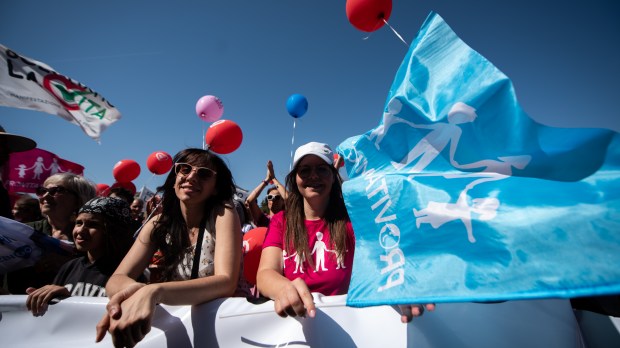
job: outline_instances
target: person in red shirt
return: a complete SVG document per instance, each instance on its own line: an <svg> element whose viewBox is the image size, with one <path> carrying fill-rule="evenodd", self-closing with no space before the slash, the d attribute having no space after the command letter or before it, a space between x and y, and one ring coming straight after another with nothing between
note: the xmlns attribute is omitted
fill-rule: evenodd
<svg viewBox="0 0 620 348"><path fill-rule="evenodd" d="M341 178L333 163L333 152L327 144L312 142L300 147L296 150L293 163L293 170L286 176L286 186L288 193L285 211L280 212L272 217L263 245L263 249L257 275L257 285L260 293L274 301L275 310L279 316L315 316L315 308L311 292L318 292L324 295L339 295L347 293L351 276L355 243L355 237L342 195ZM423 314L424 306L416 305L400 305L402 315L401 320L408 323L412 317ZM433 303L425 306L429 311L434 309Z"/></svg>

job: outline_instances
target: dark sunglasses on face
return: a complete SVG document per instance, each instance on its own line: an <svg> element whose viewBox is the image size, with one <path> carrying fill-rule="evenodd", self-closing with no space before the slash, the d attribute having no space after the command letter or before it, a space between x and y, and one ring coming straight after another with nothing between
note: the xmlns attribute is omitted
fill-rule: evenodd
<svg viewBox="0 0 620 348"><path fill-rule="evenodd" d="M282 198L281 197L280 195L275 195L269 194L266 196L268 201L272 201L278 199Z"/></svg>
<svg viewBox="0 0 620 348"><path fill-rule="evenodd" d="M193 171L195 171L198 178L204 180L208 179L218 174L213 170L209 168L203 167L196 167L186 163L176 163L174 168L177 175L181 174L183 176L187 176Z"/></svg>
<svg viewBox="0 0 620 348"><path fill-rule="evenodd" d="M36 195L40 198L44 196L47 193L52 196L55 196L59 194L70 193L75 194L75 192L61 186L52 187L46 188L41 186L36 189Z"/></svg>
<svg viewBox="0 0 620 348"><path fill-rule="evenodd" d="M299 168L297 172L300 178L305 179L309 178L312 174L313 170L316 174L316 175L322 179L324 179L328 178L332 175L330 167L326 165L319 165L314 167L308 166L304 166Z"/></svg>

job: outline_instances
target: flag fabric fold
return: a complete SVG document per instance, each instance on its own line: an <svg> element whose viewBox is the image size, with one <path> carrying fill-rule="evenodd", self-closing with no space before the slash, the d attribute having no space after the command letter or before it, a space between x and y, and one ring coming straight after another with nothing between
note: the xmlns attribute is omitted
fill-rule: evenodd
<svg viewBox="0 0 620 348"><path fill-rule="evenodd" d="M56 253L61 255L68 256L73 255L74 251L74 247L73 243L57 239L35 230L30 226L21 223L4 217L0 217L0 274L3 274L34 265L42 256L46 252Z"/></svg>
<svg viewBox="0 0 620 348"><path fill-rule="evenodd" d="M55 71L47 65L19 54L0 44L0 105L4 106L41 111L50 114L57 115L78 126L90 137L97 141L99 140L102 132L113 123L121 118L120 112L104 98L96 92L80 83Z"/></svg>
<svg viewBox="0 0 620 348"><path fill-rule="evenodd" d="M536 298L567 297L620 293L620 194L620 136L611 130L599 129L553 128L536 123L519 107L511 81L490 62L465 44L436 13L431 13L415 38L397 73L388 95L380 125L364 134L347 139L337 149L344 158L349 180L343 184L343 193L356 235L356 253L347 303L353 306L405 303L492 301Z"/></svg>

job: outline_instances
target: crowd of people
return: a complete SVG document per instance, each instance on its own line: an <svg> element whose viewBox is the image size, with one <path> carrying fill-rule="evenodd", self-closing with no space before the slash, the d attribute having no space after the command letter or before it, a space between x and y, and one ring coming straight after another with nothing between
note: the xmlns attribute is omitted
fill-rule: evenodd
<svg viewBox="0 0 620 348"><path fill-rule="evenodd" d="M275 310L280 316L314 316L315 310L311 293L318 292L327 295L346 294L351 276L355 239L342 196L341 181L331 148L326 144L312 142L301 147L295 152L294 167L283 184L276 178L272 162L268 160L266 176L243 202L239 201L232 173L222 159L211 151L191 148L182 150L174 156L172 169L158 190L161 194L144 203L122 187L112 188L102 196L97 196L95 185L84 177L70 173L60 173L49 176L36 191L37 198L27 197L15 202L14 215L8 212L6 216L25 222L39 232L72 244L75 252L66 256L47 251L34 266L21 268L5 275L5 289L12 294L27 294L27 308L37 317L45 314L50 301L70 296L109 296L106 313L97 326L97 341L109 333L116 346L133 346L149 332L156 304L191 305L203 303L217 298L235 296L260 296L274 300ZM243 276L242 234L255 227L268 227L256 283L251 285ZM24 207L27 198L38 203L41 219L26 221ZM424 306L402 306L404 323L422 313ZM32 140L25 147L6 148L9 152L26 150L37 145ZM258 198L266 187L265 204L258 204Z"/></svg>
<svg viewBox="0 0 620 348"><path fill-rule="evenodd" d="M180 305L195 305L218 298L234 296L257 296L243 275L242 236L252 227L268 227L255 283L260 296L274 301L274 311L281 316L316 316L312 293L338 295L347 293L355 254L355 235L343 200L342 183L332 149L325 143L311 142L299 147L295 152L292 169L282 184L276 177L272 162L268 160L266 175L244 202L237 201L233 176L225 162L211 151L191 148L182 150L174 156L172 169L157 192L163 192L145 203L123 189L113 190L102 196L97 196L94 184L82 176L66 173L52 174L36 191L37 199L29 196L18 199L11 210L7 204L6 190L0 185L3 215L26 223L39 232L74 245L74 253L64 255L48 252L33 266L6 273L4 291L13 294L27 294L27 307L36 317L44 314L50 301L70 296L109 296L106 313L97 325L97 342L109 333L116 346L133 346L147 335L157 304ZM7 133L2 128L0 136L2 166L11 152L27 150L37 145L32 140ZM434 304L400 305L401 321L405 323L429 310L434 310ZM266 209L262 210L257 199L266 187Z"/></svg>

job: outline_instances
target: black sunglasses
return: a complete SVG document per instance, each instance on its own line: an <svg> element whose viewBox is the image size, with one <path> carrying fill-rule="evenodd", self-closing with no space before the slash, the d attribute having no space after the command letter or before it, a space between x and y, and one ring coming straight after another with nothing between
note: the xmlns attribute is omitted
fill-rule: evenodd
<svg viewBox="0 0 620 348"><path fill-rule="evenodd" d="M197 177L203 180L209 179L217 174L217 172L209 168L203 167L196 167L186 163L176 163L174 169L175 167L175 174L180 174L184 176L189 175L192 171L196 171Z"/></svg>
<svg viewBox="0 0 620 348"><path fill-rule="evenodd" d="M36 189L36 194L39 198L44 197L46 193L52 196L55 196L59 194L69 193L77 195L75 192L64 187L60 186L58 186L47 188L41 186Z"/></svg>
<svg viewBox="0 0 620 348"><path fill-rule="evenodd" d="M305 179L309 178L312 174L312 172L315 172L317 176L323 179L329 178L332 175L330 167L327 165L319 165L314 167L310 166L304 166L299 168L297 172L300 178Z"/></svg>
<svg viewBox="0 0 620 348"><path fill-rule="evenodd" d="M266 196L268 201L272 201L280 198L282 197L279 195L275 195L269 194Z"/></svg>

